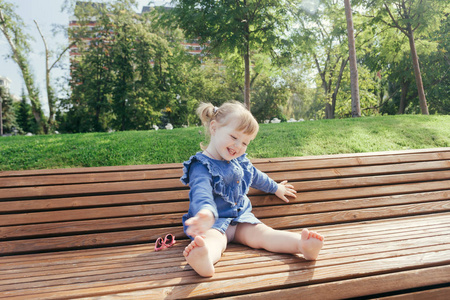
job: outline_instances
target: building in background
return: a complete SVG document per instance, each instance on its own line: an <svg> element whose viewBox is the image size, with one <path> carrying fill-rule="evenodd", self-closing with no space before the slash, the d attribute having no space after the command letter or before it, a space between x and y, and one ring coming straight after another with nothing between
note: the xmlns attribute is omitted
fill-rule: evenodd
<svg viewBox="0 0 450 300"><path fill-rule="evenodd" d="M8 95L10 91L11 81L8 77L0 76L0 87L4 89L5 93L8 93Z"/></svg>

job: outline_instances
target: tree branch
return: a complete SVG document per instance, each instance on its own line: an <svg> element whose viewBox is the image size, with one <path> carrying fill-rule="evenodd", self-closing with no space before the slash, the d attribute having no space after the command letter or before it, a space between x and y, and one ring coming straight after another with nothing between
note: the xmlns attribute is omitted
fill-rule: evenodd
<svg viewBox="0 0 450 300"><path fill-rule="evenodd" d="M402 32L407 36L409 36L406 30L400 26L396 20L395 19L386 3L384 3L384 5L391 19L395 25L394 27L393 25L386 23L386 24L394 28L396 28L400 30Z"/></svg>

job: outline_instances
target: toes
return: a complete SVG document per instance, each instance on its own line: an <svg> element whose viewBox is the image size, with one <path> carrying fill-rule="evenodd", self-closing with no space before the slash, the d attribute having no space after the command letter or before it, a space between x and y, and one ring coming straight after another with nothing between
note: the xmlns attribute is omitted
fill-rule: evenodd
<svg viewBox="0 0 450 300"><path fill-rule="evenodd" d="M309 238L313 238L317 239L321 241L323 241L323 236L315 232L311 231L309 233Z"/></svg>
<svg viewBox="0 0 450 300"><path fill-rule="evenodd" d="M302 230L301 234L301 238L305 240L309 238L310 231L309 230L305 228L305 229Z"/></svg>
<svg viewBox="0 0 450 300"><path fill-rule="evenodd" d="M204 243L203 239L198 239L196 238L195 240L191 242L188 246L186 246L183 252L183 254L186 258L192 250L197 247L201 246L203 246L198 244L201 243L199 244L204 244Z"/></svg>
<svg viewBox="0 0 450 300"><path fill-rule="evenodd" d="M321 235L313 231L308 231L310 230L306 229L307 228L303 229L301 235L302 239L307 240L311 238L317 239L321 241L325 240L323 239L325 238Z"/></svg>

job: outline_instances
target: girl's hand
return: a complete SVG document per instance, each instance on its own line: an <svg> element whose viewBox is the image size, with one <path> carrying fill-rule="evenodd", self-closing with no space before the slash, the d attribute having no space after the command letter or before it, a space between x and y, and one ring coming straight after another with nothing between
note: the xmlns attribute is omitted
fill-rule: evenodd
<svg viewBox="0 0 450 300"><path fill-rule="evenodd" d="M210 210L206 209L202 209L193 217L189 219L184 223L188 226L189 226L187 230L186 231L187 234L193 237L199 236L203 236L206 232L208 230L214 225L215 219L214 215Z"/></svg>
<svg viewBox="0 0 450 300"><path fill-rule="evenodd" d="M295 198L296 198L296 190L295 190L293 185L289 184L287 184L287 180L284 181L278 184L278 188L275 194L278 197L284 201L288 203L289 201L289 199L285 196L289 196Z"/></svg>

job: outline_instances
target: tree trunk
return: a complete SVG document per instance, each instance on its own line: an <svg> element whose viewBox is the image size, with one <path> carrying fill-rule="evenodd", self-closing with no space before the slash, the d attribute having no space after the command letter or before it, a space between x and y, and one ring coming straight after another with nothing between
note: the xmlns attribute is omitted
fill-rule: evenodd
<svg viewBox="0 0 450 300"><path fill-rule="evenodd" d="M250 73L250 29L248 21L250 17L246 16L244 25L245 37L244 64L245 71L244 78L244 104L246 108L250 111L250 86L251 82ZM244 6L247 6L246 1L244 0Z"/></svg>
<svg viewBox="0 0 450 300"><path fill-rule="evenodd" d="M406 101L407 101L406 98L408 92L410 81L408 80L402 80L401 85L401 95L399 107L398 114L403 114L405 113Z"/></svg>
<svg viewBox="0 0 450 300"><path fill-rule="evenodd" d="M244 77L245 81L244 86L244 102L245 106L249 111L250 109L250 56L249 45L247 41L246 48L246 52L244 55L244 59L245 73Z"/></svg>
<svg viewBox="0 0 450 300"><path fill-rule="evenodd" d="M422 114L427 115L429 115L426 98L424 92L423 84L420 69L418 56L416 50L413 31L411 27L412 26L408 26L408 35L411 53L411 55L413 62L414 71L415 79L418 91L419 101L420 106Z"/></svg>
<svg viewBox="0 0 450 300"><path fill-rule="evenodd" d="M352 117L361 117L360 100L359 93L358 74L356 56L355 44L354 31L352 17L352 13L350 4L350 0L344 0L345 8L347 23L348 41L349 49L350 73L351 84L352 112Z"/></svg>

